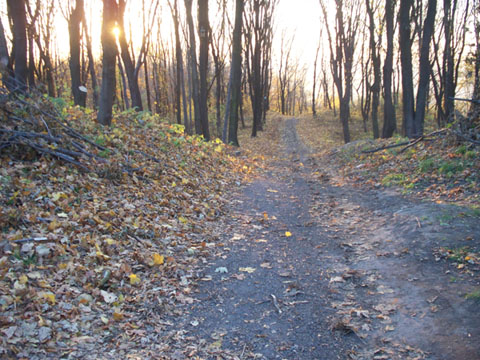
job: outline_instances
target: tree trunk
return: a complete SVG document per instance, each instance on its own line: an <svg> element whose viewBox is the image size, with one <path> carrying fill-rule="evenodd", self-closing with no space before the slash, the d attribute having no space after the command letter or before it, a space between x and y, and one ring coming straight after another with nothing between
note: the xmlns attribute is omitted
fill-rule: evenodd
<svg viewBox="0 0 480 360"><path fill-rule="evenodd" d="M239 106L241 101L242 69L242 27L244 0L236 0L235 15L235 23L233 33L232 56L232 61L230 71L230 78L229 85L231 92L230 100L226 105L229 115L229 131L228 142L236 146L239 146L238 138L237 136L238 124Z"/></svg>
<svg viewBox="0 0 480 360"><path fill-rule="evenodd" d="M9 65L9 55L8 48L2 21L0 20L0 73L2 77L2 81L5 86L7 85L7 81L9 77L10 76L8 67Z"/></svg>
<svg viewBox="0 0 480 360"><path fill-rule="evenodd" d="M26 16L25 0L7 0L8 12L9 18L11 19L13 26L13 47L14 69L14 80L12 85L11 83L11 88L17 91L24 92L28 89L26 84L28 72L27 61L27 55Z"/></svg>
<svg viewBox="0 0 480 360"><path fill-rule="evenodd" d="M392 137L394 132L396 129L396 119L395 108L393 104L392 91L393 57L394 17L395 0L386 0L385 7L385 16L386 28L387 46L386 55L383 70L384 105L384 118L382 134L383 139Z"/></svg>
<svg viewBox="0 0 480 360"><path fill-rule="evenodd" d="M436 10L436 0L428 0L428 9L423 28L422 42L420 51L419 82L417 91L415 117L414 122L413 137L417 138L423 135L424 127L424 121L428 95L429 84L431 69L431 65L429 59L430 44L434 29Z"/></svg>
<svg viewBox="0 0 480 360"><path fill-rule="evenodd" d="M208 0L198 0L198 27L200 47L199 54L199 78L200 82L199 87L199 111L202 134L208 142L210 139L208 113L208 85L207 83L208 67L209 38L210 28L208 14Z"/></svg>
<svg viewBox="0 0 480 360"><path fill-rule="evenodd" d="M69 63L72 86L72 93L75 105L86 107L86 92L79 89L83 85L81 81L80 48L80 24L84 16L84 0L76 0L76 7L72 11L68 20L69 30L70 56Z"/></svg>
<svg viewBox="0 0 480 360"><path fill-rule="evenodd" d="M197 62L195 33L192 15L192 0L185 0L186 16L187 23L189 30L189 35L190 41L189 45L190 57L190 65L191 79L190 77L193 103L193 108L195 127L195 133L201 136L202 132L202 125L200 120L199 101L199 84Z"/></svg>
<svg viewBox="0 0 480 360"><path fill-rule="evenodd" d="M102 81L100 99L99 109L97 117L98 122L103 125L111 126L112 114L112 110L116 89L116 78L115 74L116 66L117 49L115 36L112 31L115 25L117 16L117 4L116 0L103 0L103 8L102 39L103 58L102 65Z"/></svg>
<svg viewBox="0 0 480 360"><path fill-rule="evenodd" d="M371 7L370 0L366 0L366 5L369 18L370 46L372 64L374 75L374 81L371 88L372 96L371 110L372 122L373 133L374 139L379 138L378 113L379 101L380 97L381 81L381 73L380 69L381 63L379 53L377 47L375 36L375 27L374 12Z"/></svg>
<svg viewBox="0 0 480 360"><path fill-rule="evenodd" d="M88 62L88 70L90 75L92 88L92 99L94 108L97 109L98 107L98 89L97 78L95 70L95 61L93 55L91 40L91 36L88 32L88 29L85 16L85 12L83 12L83 16L82 20L83 28L85 33L86 43Z"/></svg>
<svg viewBox="0 0 480 360"><path fill-rule="evenodd" d="M399 21L399 44L401 55L402 90L403 108L403 128L405 132L405 135L411 138L415 136L415 131L414 120L415 116L414 105L413 75L412 66L412 56L411 47L412 43L411 39L410 18L410 11L413 4L413 0L400 0Z"/></svg>
<svg viewBox="0 0 480 360"><path fill-rule="evenodd" d="M454 27L454 16L452 12L452 5L451 0L443 0L444 10L444 14L443 23L445 35L444 54L446 68L443 76L444 82L444 91L443 95L444 109L444 115L447 122L453 121L454 109L454 102L453 97L455 96L454 75L454 56L452 47L452 43Z"/></svg>
<svg viewBox="0 0 480 360"><path fill-rule="evenodd" d="M179 29L179 18L177 0L175 0L173 6L171 8L172 16L174 24L175 42L176 64L176 74L175 93L176 115L176 119L178 124L182 124L181 117L181 80L183 69L183 64L182 66L183 58Z"/></svg>
<svg viewBox="0 0 480 360"><path fill-rule="evenodd" d="M314 64L313 80L312 99L312 111L313 117L316 117L316 90L317 70L317 66L318 56L320 48L320 44L317 48Z"/></svg>
<svg viewBox="0 0 480 360"><path fill-rule="evenodd" d="M134 61L131 56L125 32L124 19L124 15L126 3L126 0L119 0L118 6L117 17L117 23L120 30L118 39L119 41L121 52L121 57L124 65L124 69L128 80L128 86L130 93L131 103L133 108L137 111L143 111L143 106L142 101L141 94L138 83L138 74L136 70Z"/></svg>
<svg viewBox="0 0 480 360"><path fill-rule="evenodd" d="M474 65L474 86L472 95L472 99L476 101L472 102L469 111L469 117L471 117L473 121L477 123L480 122L480 22L478 19L480 16L480 3L477 3L474 12L477 18L477 21L474 28L475 34L475 42Z"/></svg>

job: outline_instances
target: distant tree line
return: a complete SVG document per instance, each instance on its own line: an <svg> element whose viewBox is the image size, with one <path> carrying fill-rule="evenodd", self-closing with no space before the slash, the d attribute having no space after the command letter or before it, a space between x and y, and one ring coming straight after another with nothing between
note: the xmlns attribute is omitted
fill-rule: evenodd
<svg viewBox="0 0 480 360"><path fill-rule="evenodd" d="M275 13L279 0L149 0L103 0L100 8L94 8L94 2L82 0L6 0L6 16L0 19L0 70L4 86L15 92L39 91L53 97L70 98L75 105L95 109L99 123L109 126L116 110L149 111L184 125L187 133L203 135L205 139L219 137L238 146L237 130L240 123L244 127L247 108L252 117L252 137L264 128L268 110L273 109L290 116L310 110L315 116L319 106L331 109L339 117L345 142L349 142L352 111L361 115L365 131L371 130L373 137L391 137L396 131L413 139L423 135L426 114L433 114L439 128L454 120L456 110L455 95L479 100L480 36L480 0L349 0L319 1L320 43L311 45L316 49L313 64L313 82L307 81L308 70L291 50L296 37L279 30L281 45L277 50L273 46L274 33L277 28ZM69 57L63 58L59 49L59 24L68 23ZM92 11L103 11L101 33L93 33ZM480 105L474 101L468 107L469 119L477 119ZM172 22L171 28L161 27L164 22ZM212 8L218 15L210 19ZM101 52L93 45L101 42ZM134 32L142 34L138 39L133 36Z"/></svg>

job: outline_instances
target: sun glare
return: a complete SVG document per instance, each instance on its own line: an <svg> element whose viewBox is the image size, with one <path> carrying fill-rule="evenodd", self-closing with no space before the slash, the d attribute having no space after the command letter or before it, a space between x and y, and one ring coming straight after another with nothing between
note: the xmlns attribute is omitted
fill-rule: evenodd
<svg viewBox="0 0 480 360"><path fill-rule="evenodd" d="M117 26L115 26L112 30L112 32L117 39L118 39L121 31L119 27Z"/></svg>

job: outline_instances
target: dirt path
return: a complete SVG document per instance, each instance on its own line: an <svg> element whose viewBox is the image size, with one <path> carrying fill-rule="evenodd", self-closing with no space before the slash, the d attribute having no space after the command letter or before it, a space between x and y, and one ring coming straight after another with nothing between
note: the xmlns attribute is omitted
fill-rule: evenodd
<svg viewBox="0 0 480 360"><path fill-rule="evenodd" d="M285 158L271 165L267 173L243 188L232 205L231 217L224 226L224 244L218 256L206 265L194 294L195 302L186 307L181 320L172 318L171 336L177 345L172 345L170 357L180 359L195 355L201 358L254 359L480 359L480 320L479 303L464 297L479 287L479 268L475 265L459 266L443 259L441 248L479 248L480 225L478 219L470 216L465 209L408 200L392 192L378 191L362 191L346 186L331 186L326 166L313 160L296 133L296 120L286 120L282 130L282 150Z"/></svg>

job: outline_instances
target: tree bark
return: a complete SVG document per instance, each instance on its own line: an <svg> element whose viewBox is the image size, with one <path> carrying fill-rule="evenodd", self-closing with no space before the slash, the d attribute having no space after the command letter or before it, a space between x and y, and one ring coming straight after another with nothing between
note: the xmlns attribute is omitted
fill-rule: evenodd
<svg viewBox="0 0 480 360"><path fill-rule="evenodd" d="M115 27L117 16L117 4L116 0L103 0L103 8L102 39L103 58L102 65L102 81L100 99L99 109L97 117L98 122L103 125L111 125L112 115L112 109L115 96L116 86L116 78L115 74L116 66L117 49L115 36L113 33L113 28Z"/></svg>
<svg viewBox="0 0 480 360"><path fill-rule="evenodd" d="M186 17L189 33L190 70L191 75L190 76L191 87L193 103L193 108L195 128L195 133L201 136L202 132L202 125L200 120L199 99L199 87L198 70L196 50L196 44L195 33L192 15L192 0L185 0Z"/></svg>
<svg viewBox="0 0 480 360"><path fill-rule="evenodd" d="M413 4L413 0L400 0L399 19L399 44L401 56L402 91L403 109L403 127L406 136L410 138L414 137L415 133L414 120L415 117L413 81L412 61L411 44L412 46L410 20L410 12Z"/></svg>
<svg viewBox="0 0 480 360"><path fill-rule="evenodd" d="M471 117L473 121L477 123L480 122L480 20L478 20L480 16L480 3L477 2L476 7L474 10L474 14L476 15L477 22L476 20L474 31L475 31L475 41L474 64L474 86L472 94L472 99L477 102L472 102L469 111L469 117Z"/></svg>
<svg viewBox="0 0 480 360"><path fill-rule="evenodd" d="M9 53L6 39L3 24L0 18L0 73L2 77L2 81L5 86L7 83L8 77L10 76L8 68L9 64Z"/></svg>
<svg viewBox="0 0 480 360"><path fill-rule="evenodd" d="M393 45L394 31L394 18L395 0L385 0L385 15L387 44L386 55L384 63L383 72L384 105L384 117L382 135L383 138L388 138L392 137L394 132L396 129L396 119L395 108L393 104L392 91L393 58L394 44Z"/></svg>
<svg viewBox="0 0 480 360"><path fill-rule="evenodd" d="M239 145L237 134L238 128L238 124L239 106L241 101L242 69L242 27L244 0L236 0L235 15L235 23L233 33L232 56L232 61L230 71L230 83L231 95L229 103L225 106L228 108L229 116L229 127L228 142L238 147Z"/></svg>
<svg viewBox="0 0 480 360"><path fill-rule="evenodd" d="M126 38L124 22L124 15L126 4L126 0L119 0L118 4L117 19L117 23L120 30L119 35L119 41L121 52L121 57L124 65L124 69L127 77L128 82L128 86L130 93L131 103L133 108L138 111L143 111L143 106L142 101L141 94L138 83L138 73L133 59L129 49L128 43Z"/></svg>
<svg viewBox="0 0 480 360"><path fill-rule="evenodd" d="M13 47L14 69L14 80L10 88L21 92L27 91L27 77L28 73L27 60L27 54L26 15L25 0L7 0L8 14L13 24Z"/></svg>
<svg viewBox="0 0 480 360"><path fill-rule="evenodd" d="M183 58L181 44L179 29L179 18L177 0L175 0L173 6L169 3L171 9L172 17L174 24L175 42L176 64L176 73L175 94L176 118L177 124L182 124L181 117L181 84L183 69Z"/></svg>
<svg viewBox="0 0 480 360"><path fill-rule="evenodd" d="M417 138L423 135L426 106L431 69L431 65L429 59L430 44L434 29L437 0L428 0L428 8L427 13L423 27L423 32L420 52L419 81L417 92L415 116L414 121L413 137Z"/></svg>
<svg viewBox="0 0 480 360"><path fill-rule="evenodd" d="M208 67L209 39L210 27L208 15L208 0L198 0L198 26L200 47L199 54L199 78L200 82L199 87L199 111L202 134L207 141L209 141L210 137L208 115L208 85L207 83Z"/></svg>
<svg viewBox="0 0 480 360"><path fill-rule="evenodd" d="M82 86L81 77L80 50L80 26L81 22L84 17L84 0L76 0L76 7L71 12L68 20L69 30L70 56L69 63L72 86L72 93L75 105L86 107L86 92L81 90L79 86Z"/></svg>
<svg viewBox="0 0 480 360"><path fill-rule="evenodd" d="M372 64L374 75L374 81L371 87L372 96L371 111L372 121L373 135L374 139L379 138L378 113L379 102L380 98L381 80L381 69L380 71L381 63L380 56L378 51L376 38L375 37L375 25L374 12L370 4L370 0L366 0L366 6L369 19L370 45Z"/></svg>

